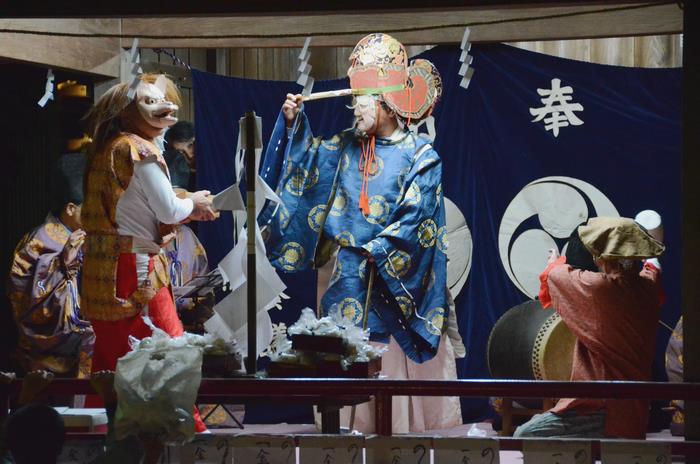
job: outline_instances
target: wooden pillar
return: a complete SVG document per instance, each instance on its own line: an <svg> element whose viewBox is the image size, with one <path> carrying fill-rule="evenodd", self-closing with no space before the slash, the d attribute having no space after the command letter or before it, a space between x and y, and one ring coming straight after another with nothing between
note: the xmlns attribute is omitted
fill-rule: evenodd
<svg viewBox="0 0 700 464"><path fill-rule="evenodd" d="M682 205L682 302L684 338L683 354L684 358L684 382L700 382L700 288L698 284L700 277L700 181L700 110L700 89L697 85L700 81L700 6L697 2L685 1L684 5L683 68L683 104ZM700 401L686 401L685 432L686 440L700 440Z"/></svg>
<svg viewBox="0 0 700 464"><path fill-rule="evenodd" d="M392 396L384 392L380 392L375 395L375 430L378 435L383 436L391 436L392 432L392 419L393 415L392 410Z"/></svg>

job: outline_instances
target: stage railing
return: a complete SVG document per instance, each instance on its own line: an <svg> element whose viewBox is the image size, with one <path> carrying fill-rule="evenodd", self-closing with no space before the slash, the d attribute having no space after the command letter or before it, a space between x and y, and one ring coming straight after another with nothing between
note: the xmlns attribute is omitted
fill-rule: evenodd
<svg viewBox="0 0 700 464"><path fill-rule="evenodd" d="M555 398L646 399L652 400L677 399L700 401L700 383L670 383L615 381L574 382L509 380L475 380L467 379L448 381L418 381L375 379L310 379L304 378L286 379L252 378L214 379L204 378L201 383L198 398L199 402L225 402L227 398L286 398L292 401L296 398L307 398L311 397L333 399L372 396L375 400L376 433L383 436L391 436L392 396L455 396L466 397ZM68 379L56 378L42 391L42 395L63 396L77 394L93 394L94 390L87 379ZM17 379L0 386L0 400L4 406L0 415L6 411L11 399L19 394L22 386L22 379ZM671 441L674 454L700 455L700 441ZM510 439L501 439L503 449L520 449L521 440Z"/></svg>

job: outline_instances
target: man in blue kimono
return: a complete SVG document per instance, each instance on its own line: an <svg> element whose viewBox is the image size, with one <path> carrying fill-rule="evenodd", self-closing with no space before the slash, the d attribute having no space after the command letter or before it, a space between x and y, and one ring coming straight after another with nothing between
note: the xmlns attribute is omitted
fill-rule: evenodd
<svg viewBox="0 0 700 464"><path fill-rule="evenodd" d="M403 46L387 34L371 34L358 43L351 57L350 78L352 88L372 89L370 95L359 95L354 100L355 127L328 138L314 137L303 109L302 96L289 94L273 132L261 171L268 184L275 186L283 202L269 219L268 253L274 266L285 273L320 267L336 252L336 264L329 286L320 302L324 315L336 309L356 324L369 327L372 341L389 344L389 350L383 357L383 372L391 378L457 378L452 347L443 335L447 320L446 269L446 232L441 180L441 160L428 141L406 129L409 124L429 115L440 94L441 84L435 66L424 60L416 60L409 68ZM457 398L414 398L395 398L394 433L449 427L462 422ZM374 423L360 411L355 426L369 432ZM412 81L413 95L406 84L408 78ZM381 89L394 90L400 90L380 94Z"/></svg>

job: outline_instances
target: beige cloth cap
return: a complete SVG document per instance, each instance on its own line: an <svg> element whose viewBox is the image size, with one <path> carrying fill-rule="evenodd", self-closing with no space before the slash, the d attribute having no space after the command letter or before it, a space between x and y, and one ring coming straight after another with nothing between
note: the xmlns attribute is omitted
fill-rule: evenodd
<svg viewBox="0 0 700 464"><path fill-rule="evenodd" d="M665 246L646 232L633 219L620 217L595 217L590 219L586 225L579 226L578 231L584 246L590 251L593 256L609 260L624 259L643 259L660 256L665 251Z"/></svg>

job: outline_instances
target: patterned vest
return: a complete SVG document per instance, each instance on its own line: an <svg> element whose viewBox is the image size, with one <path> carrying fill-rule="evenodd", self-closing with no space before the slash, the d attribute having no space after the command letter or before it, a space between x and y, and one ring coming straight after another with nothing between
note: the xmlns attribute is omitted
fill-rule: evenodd
<svg viewBox="0 0 700 464"><path fill-rule="evenodd" d="M85 184L85 198L81 212L82 225L87 234L84 249L85 254L82 271L81 312L86 319L112 321L131 317L139 313L159 289L170 284L166 258L163 253L155 254L152 269L145 283L139 283L139 288L127 299L117 298L116 293L117 265L120 253L134 253L132 236L119 235L115 217L117 204L130 182L134 169L134 163L154 155L167 174L167 166L162 155L156 146L134 134L121 133L110 140L103 151L93 154L88 163ZM169 230L160 230L165 234Z"/></svg>

